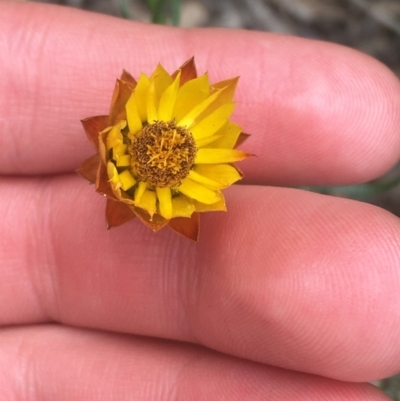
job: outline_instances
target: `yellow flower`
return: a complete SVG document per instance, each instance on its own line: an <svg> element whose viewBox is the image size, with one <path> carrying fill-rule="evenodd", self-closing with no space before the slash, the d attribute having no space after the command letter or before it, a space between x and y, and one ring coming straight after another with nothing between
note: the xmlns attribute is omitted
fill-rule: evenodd
<svg viewBox="0 0 400 401"><path fill-rule="evenodd" d="M242 178L242 174L232 163L245 159L251 155L235 148L249 136L240 132L242 128L229 120L235 105L232 101L238 78L229 79L210 85L207 73L198 77L193 57L170 76L160 64L150 77L142 73L137 81L125 70L117 83L113 94L109 116L93 116L82 121L85 131L98 152L84 162L78 172L83 177L95 184L97 192L107 196L106 217L109 228L120 225L136 217L155 231L167 226L187 237L197 241L199 226L198 212L227 210L222 190Z"/></svg>

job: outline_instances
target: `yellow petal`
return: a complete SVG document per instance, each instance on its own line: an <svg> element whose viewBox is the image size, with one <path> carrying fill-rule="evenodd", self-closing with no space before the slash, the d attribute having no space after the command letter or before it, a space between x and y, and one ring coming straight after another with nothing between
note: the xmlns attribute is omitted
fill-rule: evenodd
<svg viewBox="0 0 400 401"><path fill-rule="evenodd" d="M157 210L156 205L156 199L157 201L156 193L153 191L147 190L146 189L141 197L139 202L135 202L135 206L145 210L152 216L156 213Z"/></svg>
<svg viewBox="0 0 400 401"><path fill-rule="evenodd" d="M141 118L139 114L138 107L136 103L136 97L134 92L130 97L128 101L125 106L128 124L130 133L134 134L138 132L142 129L142 123Z"/></svg>
<svg viewBox="0 0 400 401"><path fill-rule="evenodd" d="M232 113L234 109L235 105L234 103L229 103L222 106L206 117L193 126L190 130L195 140L210 136L214 134L225 124Z"/></svg>
<svg viewBox="0 0 400 401"><path fill-rule="evenodd" d="M123 137L121 131L126 125L126 120L122 120L112 127L107 136L107 151L111 149L113 147L118 145L123 144Z"/></svg>
<svg viewBox="0 0 400 401"><path fill-rule="evenodd" d="M242 174L238 171L236 167L228 164L198 164L194 166L194 171L211 180L216 181L223 187L227 187L231 185L242 178Z"/></svg>
<svg viewBox="0 0 400 401"><path fill-rule="evenodd" d="M134 185L136 181L128 171L124 171L123 173L119 174L117 169L112 162L107 162L107 173L112 191L117 198L121 200L121 188L126 191Z"/></svg>
<svg viewBox="0 0 400 401"><path fill-rule="evenodd" d="M218 95L213 103L208 106L202 115L200 115L200 119L205 117L213 112L223 105L229 103L231 103L234 92L237 82L238 78L233 78L214 85L210 92L211 95L219 94ZM218 87L220 83L222 87ZM222 86L224 83L227 86Z"/></svg>
<svg viewBox="0 0 400 401"><path fill-rule="evenodd" d="M147 120L147 93L150 83L150 81L148 77L143 73L140 76L139 80L134 92L138 113L142 122L148 121Z"/></svg>
<svg viewBox="0 0 400 401"><path fill-rule="evenodd" d="M195 207L192 200L181 194L179 196L172 198L172 216L173 218L178 217L190 217L193 213L195 211Z"/></svg>
<svg viewBox="0 0 400 401"><path fill-rule="evenodd" d="M114 185L115 186L120 186L119 178L118 175L118 171L114 164L110 161L107 164L107 174L109 179Z"/></svg>
<svg viewBox="0 0 400 401"><path fill-rule="evenodd" d="M231 102L235 92L239 78L240 77L236 77L221 81L212 85L212 91L221 89L225 88L223 95L220 100L225 103L230 102Z"/></svg>
<svg viewBox="0 0 400 401"><path fill-rule="evenodd" d="M140 181L134 195L134 202L136 203L140 202L141 198L143 195L147 187L147 183L142 181Z"/></svg>
<svg viewBox="0 0 400 401"><path fill-rule="evenodd" d="M120 144L113 147L113 158L116 160L118 157L126 154L127 146L126 144Z"/></svg>
<svg viewBox="0 0 400 401"><path fill-rule="evenodd" d="M163 217L168 220L172 218L172 204L171 189L168 187L162 188L158 188L157 186L156 190L157 196L159 203L159 214Z"/></svg>
<svg viewBox="0 0 400 401"><path fill-rule="evenodd" d="M207 137L201 138L196 140L196 144L197 148L199 148L206 147L206 146L215 142L217 142L217 140L221 138L221 135L212 135ZM214 148L219 147L217 146L210 146Z"/></svg>
<svg viewBox="0 0 400 401"><path fill-rule="evenodd" d="M216 137L215 141L211 142L204 146L210 145L209 147L215 148L219 148L230 149L234 148L241 133L242 127L230 121L228 121L216 132L215 137Z"/></svg>
<svg viewBox="0 0 400 401"><path fill-rule="evenodd" d="M221 194L221 198L218 202L211 204L208 205L203 203L198 202L194 200L193 203L196 210L196 212L204 212L221 211L225 211L227 210L225 200L223 194Z"/></svg>
<svg viewBox="0 0 400 401"><path fill-rule="evenodd" d="M117 167L126 167L130 166L131 156L129 155L123 155L122 156L118 156L117 155L116 162Z"/></svg>
<svg viewBox="0 0 400 401"><path fill-rule="evenodd" d="M117 181L119 184L118 175L117 169L114 170L115 167L112 162L105 163L105 164L101 162L98 169L96 176L95 187L97 192L108 197L116 199L120 199L120 189L112 182L111 178L117 177Z"/></svg>
<svg viewBox="0 0 400 401"><path fill-rule="evenodd" d="M157 106L156 103L156 97L155 84L153 79L150 83L147 93L147 97L146 101L147 107L147 120L150 124L153 123L158 120Z"/></svg>
<svg viewBox="0 0 400 401"><path fill-rule="evenodd" d="M203 185L208 188L210 189L217 190L221 189L225 186L223 185L222 185L218 182L200 174L197 172L193 170L191 170L188 175L188 178L199 184Z"/></svg>
<svg viewBox="0 0 400 401"><path fill-rule="evenodd" d="M161 95L166 89L173 81L173 80L169 73L165 70L161 64L158 64L157 68L155 70L151 76L149 81L154 80L156 83L156 88L158 95L162 96Z"/></svg>
<svg viewBox="0 0 400 401"><path fill-rule="evenodd" d="M118 178L119 178L120 185L123 190L126 191L133 187L136 183L136 181L132 175L128 170L126 170L121 173L120 173Z"/></svg>
<svg viewBox="0 0 400 401"><path fill-rule="evenodd" d="M173 115L176 121L180 121L187 113L203 101L209 96L210 91L210 87L207 74L205 74L195 79L191 80L186 83L179 89Z"/></svg>
<svg viewBox="0 0 400 401"><path fill-rule="evenodd" d="M159 119L158 113L158 109L160 101L162 95L173 82L173 80L163 67L159 64L154 72L150 78L150 84L147 95L147 115L149 123L153 123Z"/></svg>
<svg viewBox="0 0 400 401"><path fill-rule="evenodd" d="M177 189L180 192L192 199L194 199L202 203L209 204L215 203L221 198L221 194L205 187L195 182L188 178L185 178L182 183Z"/></svg>
<svg viewBox="0 0 400 401"><path fill-rule="evenodd" d="M183 126L184 126L188 129L189 129L194 125L197 123L198 118L212 103L216 101L221 91L218 91L211 95L195 107L179 121L178 120L178 125Z"/></svg>
<svg viewBox="0 0 400 401"><path fill-rule="evenodd" d="M173 112L176 101L179 88L181 72L179 71L174 81L164 92L161 97L158 110L158 119L162 121L168 121L172 120Z"/></svg>
<svg viewBox="0 0 400 401"><path fill-rule="evenodd" d="M251 155L241 150L233 149L222 149L206 148L202 148L197 151L195 162L195 164L213 164L230 163L239 161L245 159Z"/></svg>

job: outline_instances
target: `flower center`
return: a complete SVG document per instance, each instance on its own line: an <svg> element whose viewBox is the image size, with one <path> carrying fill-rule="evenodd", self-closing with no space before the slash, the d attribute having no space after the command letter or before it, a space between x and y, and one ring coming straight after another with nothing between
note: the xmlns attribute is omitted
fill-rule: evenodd
<svg viewBox="0 0 400 401"><path fill-rule="evenodd" d="M188 175L190 170L194 163L197 149L193 135L183 127L178 126L172 121L168 122L160 121L145 126L140 133L133 138L130 151L132 158L132 169L140 179L155 187L170 187L178 183Z"/></svg>

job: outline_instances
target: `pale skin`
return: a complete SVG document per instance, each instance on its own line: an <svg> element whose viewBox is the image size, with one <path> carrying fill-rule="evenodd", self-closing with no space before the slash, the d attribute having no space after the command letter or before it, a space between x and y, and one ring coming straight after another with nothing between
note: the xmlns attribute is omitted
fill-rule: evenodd
<svg viewBox="0 0 400 401"><path fill-rule="evenodd" d="M385 66L361 53L331 44L264 33L216 30L183 30L141 24L69 9L36 4L0 2L1 35L0 160L1 175L0 288L0 386L3 400L206 400L315 400L382 401L390 398L364 382L392 375L400 370L400 223L397 217L372 205L269 185L353 184L378 177L398 161L400 150L400 83ZM245 182L226 191L228 212L202 215L199 245L166 229L156 234L136 221L107 232L104 219L105 200L73 172L92 151L78 120L107 112L114 81L124 67L136 77L142 71L150 73L160 61L171 72L194 54L199 73L208 71L212 82L240 75L234 119L253 135L242 148L258 155L240 165L246 176Z"/></svg>

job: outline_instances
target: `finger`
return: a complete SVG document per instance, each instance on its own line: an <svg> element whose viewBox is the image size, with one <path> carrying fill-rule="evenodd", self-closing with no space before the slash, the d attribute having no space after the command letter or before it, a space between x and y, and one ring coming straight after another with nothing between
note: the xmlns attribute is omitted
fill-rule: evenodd
<svg viewBox="0 0 400 401"><path fill-rule="evenodd" d="M201 348L182 344L72 329L63 327L41 326L43 327L4 329L0 333L0 381L3 395L10 401L26 398L28 393L31 401L84 399L97 400L177 400L250 400L291 400L384 401L389 399L378 390L370 385L342 383L314 376L286 371L236 359Z"/></svg>
<svg viewBox="0 0 400 401"><path fill-rule="evenodd" d="M259 187L233 187L228 194L228 213L202 217L200 244L195 244L167 230L155 234L136 221L114 230L106 231L103 217L105 202L76 176L56 179L3 179L0 186L2 215L0 261L0 325L55 321L75 325L199 343L223 352L260 362L344 380L367 381L395 373L400 367L400 346L398 335L400 329L399 222L393 215L370 205L295 190Z"/></svg>
<svg viewBox="0 0 400 401"><path fill-rule="evenodd" d="M237 110L234 119L253 135L246 145L247 150L259 156L242 164L250 182L289 184L351 183L375 178L395 163L399 157L400 86L393 74L378 62L362 54L333 44L256 32L209 30L184 31L167 27L157 27L69 9L36 4L1 2L0 17L2 21L2 36L0 47L4 59L12 62L2 62L0 89L5 94L0 101L0 114L3 119L0 130L0 146L5 150L0 157L1 173L6 174L42 174L74 171L92 152L78 120L89 116L107 113L115 79L125 67L137 77L141 70L150 73L160 60L170 72L194 54L201 72L209 71L212 82L241 75L237 97Z"/></svg>

